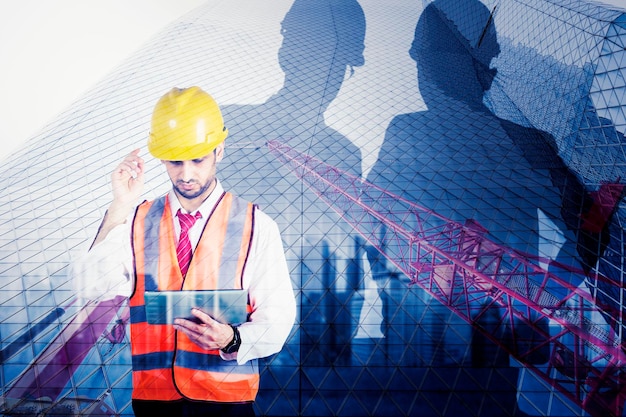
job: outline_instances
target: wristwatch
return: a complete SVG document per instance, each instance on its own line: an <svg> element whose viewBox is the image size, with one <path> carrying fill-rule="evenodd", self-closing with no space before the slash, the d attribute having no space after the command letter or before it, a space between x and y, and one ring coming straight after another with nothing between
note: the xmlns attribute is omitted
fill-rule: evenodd
<svg viewBox="0 0 626 417"><path fill-rule="evenodd" d="M221 349L223 353L230 354L234 353L238 351L241 344L241 341L240 334L237 327L234 326L229 324L233 330L234 336L233 334L233 339L224 347Z"/></svg>

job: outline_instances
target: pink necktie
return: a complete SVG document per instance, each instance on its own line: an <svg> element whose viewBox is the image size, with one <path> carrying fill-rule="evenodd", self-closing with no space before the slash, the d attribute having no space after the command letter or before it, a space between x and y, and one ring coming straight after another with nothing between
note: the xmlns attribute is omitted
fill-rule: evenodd
<svg viewBox="0 0 626 417"><path fill-rule="evenodd" d="M191 260L192 252L192 248L188 233L189 229L194 225L197 219L201 218L201 213L197 211L195 215L181 213L180 208L177 213L181 228L181 231L177 248L177 257L182 275L185 277Z"/></svg>

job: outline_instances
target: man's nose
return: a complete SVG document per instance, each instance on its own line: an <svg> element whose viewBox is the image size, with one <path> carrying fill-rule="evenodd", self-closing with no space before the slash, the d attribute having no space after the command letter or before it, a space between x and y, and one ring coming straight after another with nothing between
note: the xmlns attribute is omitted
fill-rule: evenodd
<svg viewBox="0 0 626 417"><path fill-rule="evenodd" d="M191 161L183 161L181 172L182 178L183 181L187 182L192 179L192 166L190 162Z"/></svg>

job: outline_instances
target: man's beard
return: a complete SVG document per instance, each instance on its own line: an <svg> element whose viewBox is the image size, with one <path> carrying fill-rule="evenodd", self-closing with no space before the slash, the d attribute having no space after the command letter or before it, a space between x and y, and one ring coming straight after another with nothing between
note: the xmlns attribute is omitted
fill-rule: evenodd
<svg viewBox="0 0 626 417"><path fill-rule="evenodd" d="M173 184L174 190L175 188L176 193L185 198L191 200L196 198L204 194L213 184L215 180L210 180L205 184L200 187L197 191L187 191L183 190L176 185L179 184L187 184L191 183L193 184L197 184L197 181L186 182L180 181Z"/></svg>

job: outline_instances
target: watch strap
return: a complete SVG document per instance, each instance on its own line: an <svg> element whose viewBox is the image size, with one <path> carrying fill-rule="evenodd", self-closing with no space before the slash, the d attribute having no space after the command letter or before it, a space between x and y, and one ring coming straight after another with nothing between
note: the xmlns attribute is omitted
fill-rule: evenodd
<svg viewBox="0 0 626 417"><path fill-rule="evenodd" d="M233 339L225 346L220 350L225 353L230 354L234 353L238 351L241 344L241 340L239 331L237 327L230 324L229 324L233 330Z"/></svg>

